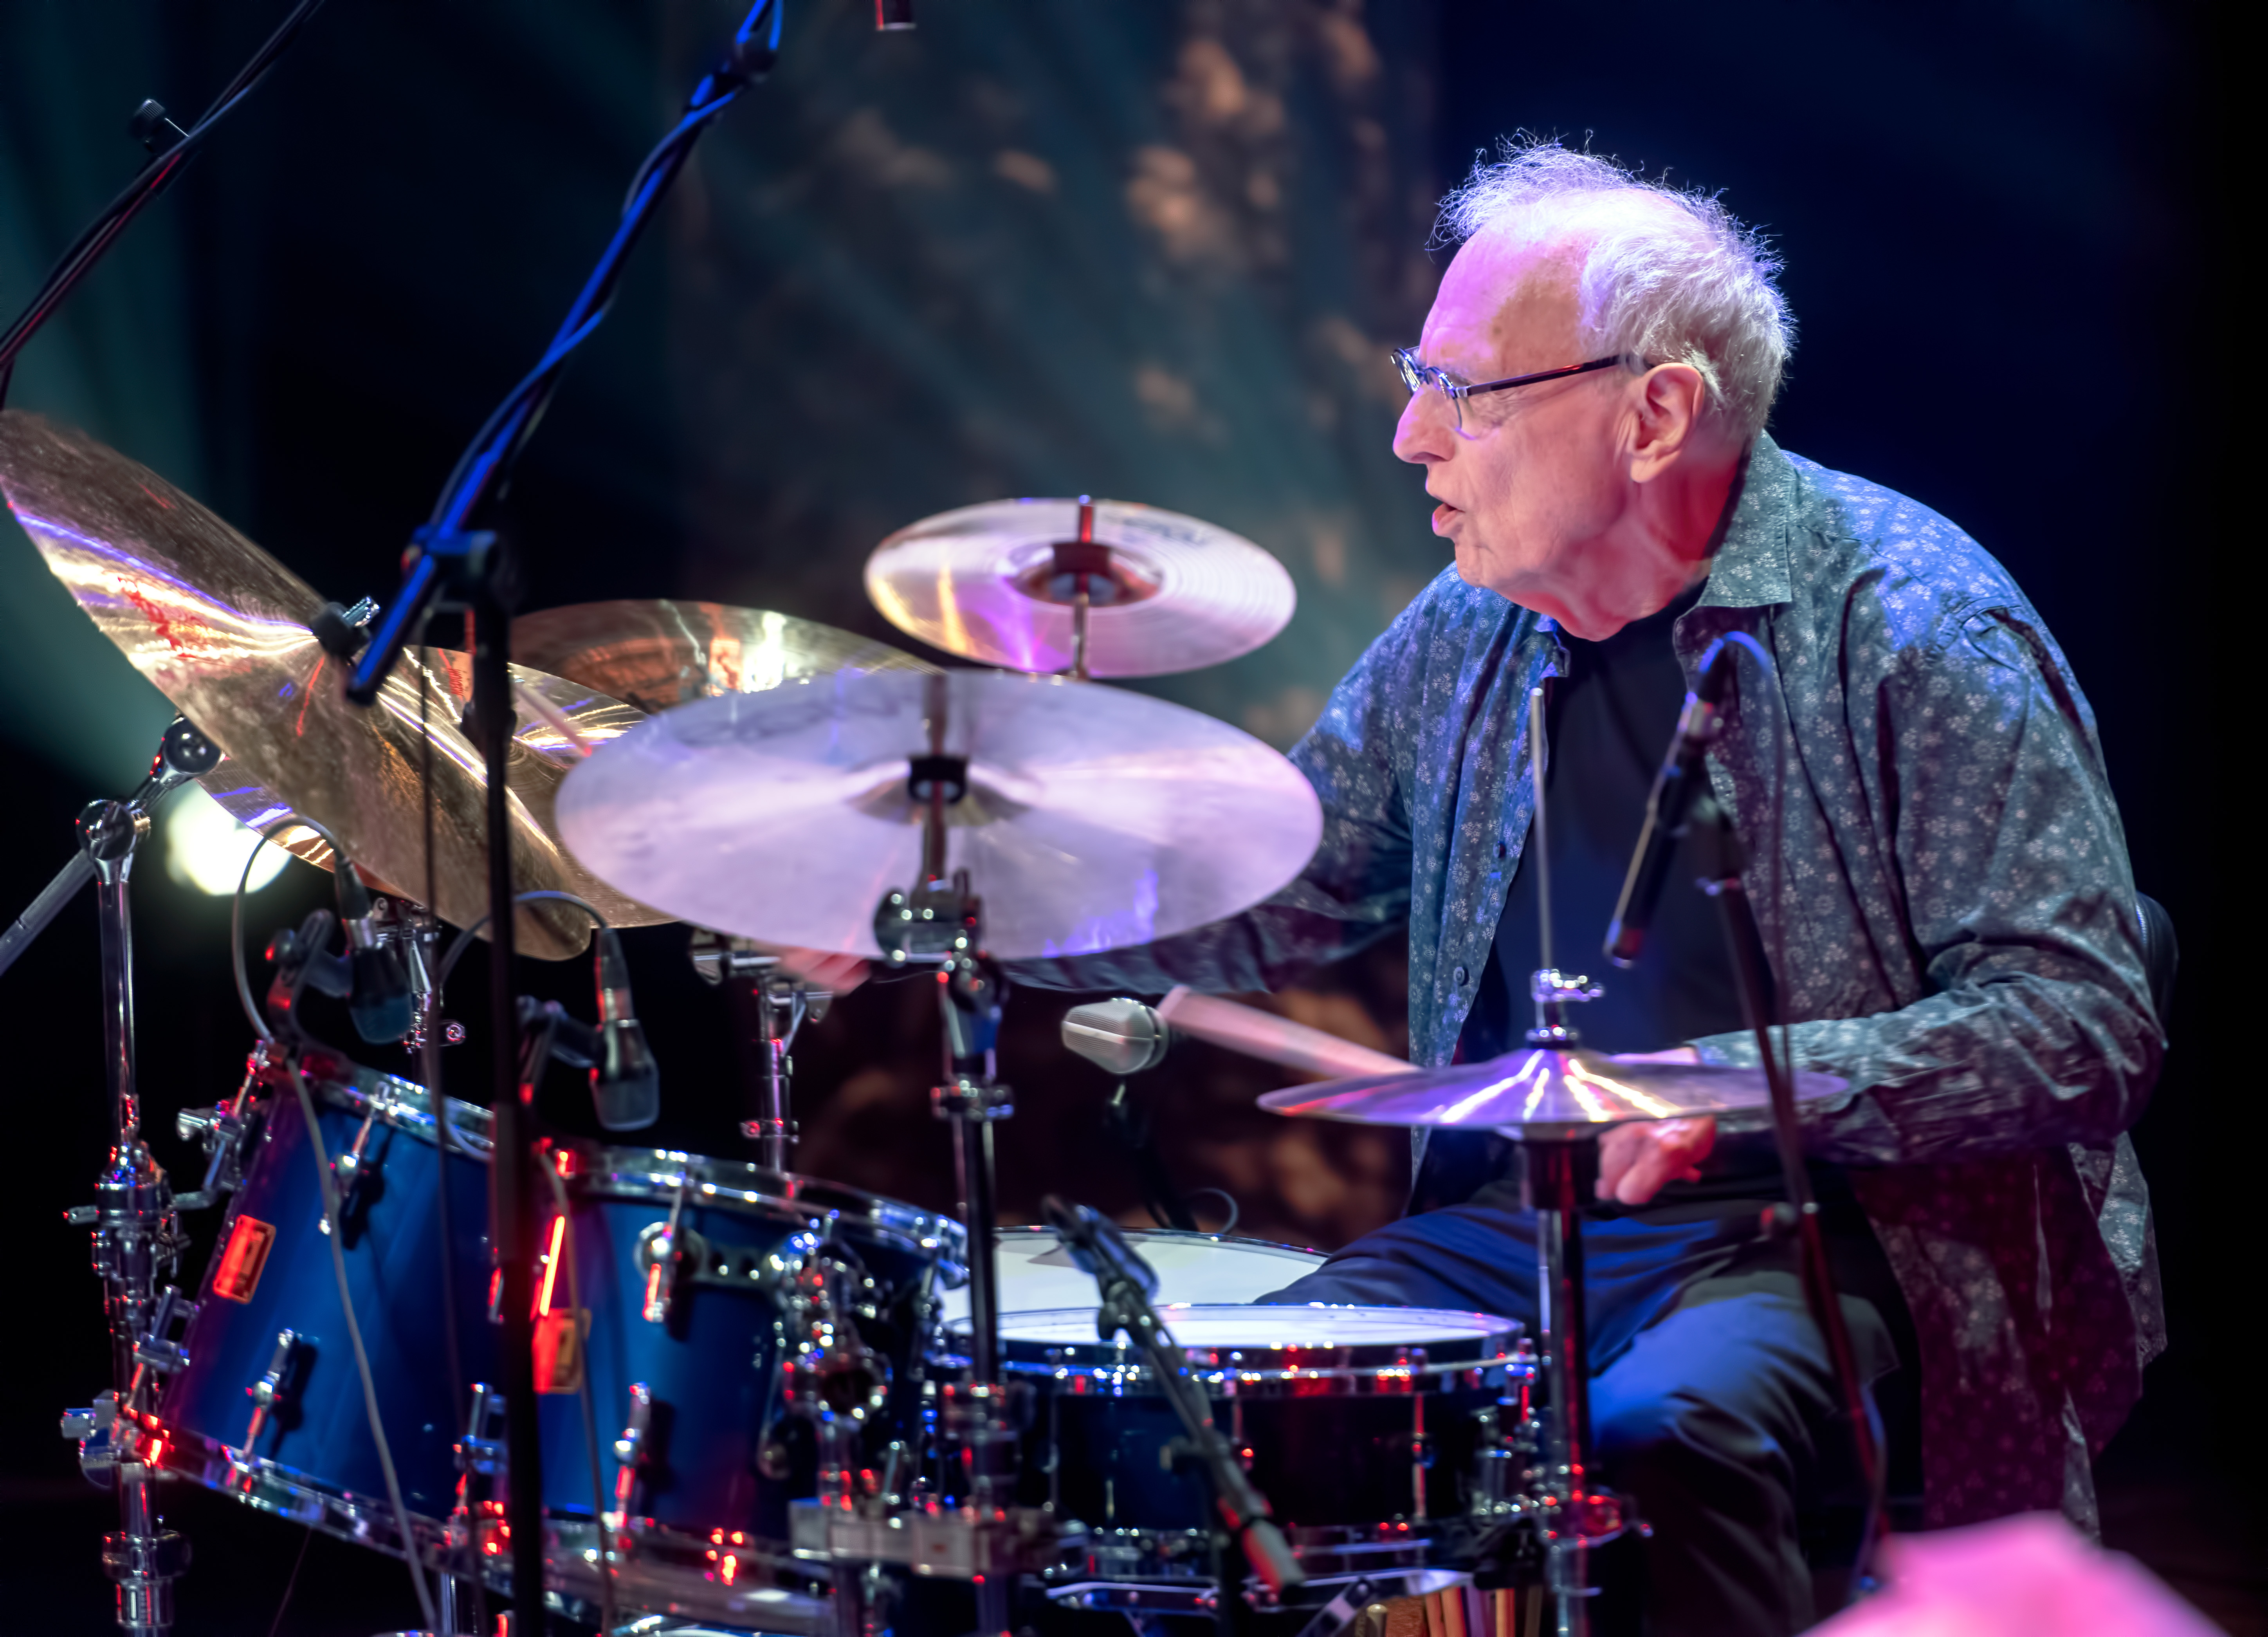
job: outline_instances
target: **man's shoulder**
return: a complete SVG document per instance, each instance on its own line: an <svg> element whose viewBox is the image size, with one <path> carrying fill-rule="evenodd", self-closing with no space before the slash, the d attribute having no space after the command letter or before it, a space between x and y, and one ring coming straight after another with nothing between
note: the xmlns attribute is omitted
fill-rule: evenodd
<svg viewBox="0 0 2268 1637"><path fill-rule="evenodd" d="M1789 547L1797 590L1842 603L1856 598L1876 609L1897 645L1943 637L1971 616L1990 608L2016 609L2033 618L2028 600L2007 568L1965 530L1937 511L1889 487L1781 450L1786 463Z"/></svg>

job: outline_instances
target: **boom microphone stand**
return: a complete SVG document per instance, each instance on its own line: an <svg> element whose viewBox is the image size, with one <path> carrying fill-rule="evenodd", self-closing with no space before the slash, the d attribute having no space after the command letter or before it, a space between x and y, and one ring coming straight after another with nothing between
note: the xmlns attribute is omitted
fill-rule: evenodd
<svg viewBox="0 0 2268 1637"><path fill-rule="evenodd" d="M1638 958L1677 841L1697 830L1704 844L1705 869L1697 883L1719 905L1727 949L1769 1089L1776 1143L1792 1224L1775 1214L1775 1229L1792 1228L1799 1242L1800 1274L1808 1307L1827 1345L1869 1501L1852 1577L1853 1590L1864 1585L1869 1552L1884 1517L1885 1463L1832 1272L1818 1206L1811 1187L1788 1063L1775 1051L1770 1027L1771 976L1742 880L1743 853L1731 816L1709 792L1704 763L1707 749L1722 736L1726 725L1722 704L1734 667L1727 645L1746 648L1768 676L1776 674L1771 660L1753 638L1737 632L1719 639L1706 652L1649 800L1647 814L1605 947L1616 967L1630 968Z"/></svg>
<svg viewBox="0 0 2268 1637"><path fill-rule="evenodd" d="M317 623L317 634L350 668L344 692L357 704L370 706L413 635L442 601L470 611L473 628L473 728L484 758L489 852L492 1141L491 1238L501 1272L501 1381L504 1400L507 1512L515 1637L540 1637L548 1629L544 1588L546 1547L534 1369L532 1162L513 1047L519 1033L513 967L515 913L506 763L515 724L509 663L509 622L519 586L506 543L494 530L477 526L504 498L514 464L557 389L572 351L604 318L627 260L703 130L777 60L784 0L758 0L732 40L725 61L698 82L677 125L648 156L635 177L617 228L541 361L484 424L453 470L425 527L416 532L401 591L372 630L366 648L342 623Z"/></svg>

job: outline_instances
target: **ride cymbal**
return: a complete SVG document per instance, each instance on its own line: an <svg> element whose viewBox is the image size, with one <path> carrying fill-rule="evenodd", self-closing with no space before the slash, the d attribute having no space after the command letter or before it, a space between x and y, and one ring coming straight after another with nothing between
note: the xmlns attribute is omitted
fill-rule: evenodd
<svg viewBox="0 0 2268 1637"><path fill-rule="evenodd" d="M652 715L694 699L733 692L757 692L802 678L844 670L933 672L936 668L893 647L822 623L773 612L702 601L623 600L587 603L543 610L514 620L511 649L518 660L538 670L580 682Z"/></svg>
<svg viewBox="0 0 2268 1637"><path fill-rule="evenodd" d="M1530 1048L1478 1063L1327 1081L1265 1094L1260 1106L1282 1114L1373 1125L1490 1130L1511 1138L1560 1139L1622 1123L1707 1115L1737 1129L1770 1123L1770 1090L1762 1071L1696 1064L1622 1061L1593 1051ZM1822 1073L1799 1071L1793 1078L1798 1101L1832 1095L1848 1088L1845 1080Z"/></svg>
<svg viewBox="0 0 2268 1637"><path fill-rule="evenodd" d="M335 665L307 628L324 600L256 546L166 481L82 433L12 409L0 413L0 489L53 571L101 631L231 760L202 781L237 815L304 814L329 827L365 871L422 897L425 874L418 652L409 650L370 710L346 702ZM423 650L433 772L436 913L461 926L486 914L485 782L480 753L456 725L466 689L463 657ZM589 900L615 925L637 925L670 918L619 894L575 863L551 834L553 797L578 751L539 719L516 734L509 765L515 889L569 890ZM587 742L603 742L642 719L632 707L580 685L516 666L515 680L556 704ZM526 906L516 925L517 948L541 958L564 958L588 946L588 918L564 904Z"/></svg>
<svg viewBox="0 0 2268 1637"><path fill-rule="evenodd" d="M1197 669L1234 659L1267 643L1291 620L1296 601L1292 577L1271 554L1240 535L1191 517L1130 502L1032 498L983 503L926 518L884 539L867 561L865 581L871 601L898 628L939 649L991 665L1045 675L1069 672L1076 660L1077 603L1082 586L1086 593L1085 674L1095 677L1147 676Z"/></svg>
<svg viewBox="0 0 2268 1637"><path fill-rule="evenodd" d="M561 833L578 859L623 891L699 924L771 943L874 955L873 912L886 891L920 886L924 809L908 789L912 758L966 758L965 793L946 807L946 870L967 869L984 907L984 945L1003 958L1081 954L1147 941L1228 915L1270 895L1305 866L1321 834L1320 805L1303 776L1281 755L1238 729L1190 710L1095 684L992 671L932 675L850 672L680 705L611 741L571 773L559 796ZM932 747L934 712L942 710L941 742Z"/></svg>

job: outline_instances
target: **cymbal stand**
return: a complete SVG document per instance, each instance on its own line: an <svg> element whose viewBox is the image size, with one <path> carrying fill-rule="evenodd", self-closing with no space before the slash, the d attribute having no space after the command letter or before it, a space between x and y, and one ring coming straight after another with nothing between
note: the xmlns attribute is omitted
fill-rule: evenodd
<svg viewBox="0 0 2268 1637"><path fill-rule="evenodd" d="M1544 1425L1544 1461L1535 1515L1544 1536L1545 1589L1551 1598L1556 1637L1584 1637L1588 1631L1587 1552L1620 1534L1627 1522L1621 1498L1593 1479L1586 1466L1590 1439L1581 1213L1598 1172L1596 1132L1588 1129L1562 1136L1521 1132L1523 1205L1536 1214L1539 1315L1548 1404ZM1569 1021L1568 1005L1596 999L1602 992L1585 977L1563 974L1552 965L1543 693L1539 687L1528 695L1528 720L1534 795L1533 866L1538 872L1542 968L1530 977L1536 1020L1526 1040L1539 1051L1565 1051L1580 1043L1580 1031Z"/></svg>
<svg viewBox="0 0 2268 1637"><path fill-rule="evenodd" d="M833 996L828 992L806 988L781 965L780 956L759 950L747 941L707 932L696 932L690 955L698 975L711 984L722 983L728 975L750 984L746 996L755 1013L755 1045L757 1051L753 1113L739 1124L741 1136L759 1144L763 1168L784 1175L792 1172L799 1131L792 1113L792 1043L803 1022L822 1020Z"/></svg>
<svg viewBox="0 0 2268 1637"><path fill-rule="evenodd" d="M922 884L916 891L887 893L875 913L875 935L889 965L936 962L944 1022L945 1080L932 1090L932 1113L952 1123L961 1219L968 1231L971 1324L969 1380L942 1386L939 1416L961 1468L961 1517L967 1526L979 1634L989 1637L1006 1631L1020 1568L1042 1562L1054 1537L1048 1522L1011 1508L1015 1431L1000 1366L993 1125L1013 1115L1010 1089L997 1080L995 1050L1006 982L982 946L982 906L965 870L946 874L949 810L968 793L968 758L946 753L949 679L939 675L928 682L928 755L910 757L908 790L923 819Z"/></svg>
<svg viewBox="0 0 2268 1637"><path fill-rule="evenodd" d="M152 1468L130 1456L133 1447L116 1429L153 1409L161 1372L183 1362L168 1331L194 1310L169 1289L160 1300L158 1285L173 1270L183 1244L171 1183L144 1140L136 1073L132 977L130 874L154 804L176 786L219 764L221 751L180 717L166 730L146 780L129 798L90 803L77 821L83 859L97 884L106 1066L114 1139L106 1168L96 1182L97 1203L69 1212L70 1222L92 1228L92 1266L103 1282L111 1345L112 1387L92 1407L63 1413L63 1434L79 1442L82 1467L92 1478L107 1473L118 1495L122 1528L103 1539L104 1571L116 1586L118 1625L132 1637L161 1637L173 1624L173 1583L190 1560L188 1539L163 1527L155 1510ZM49 918L77 887L69 867L44 896Z"/></svg>

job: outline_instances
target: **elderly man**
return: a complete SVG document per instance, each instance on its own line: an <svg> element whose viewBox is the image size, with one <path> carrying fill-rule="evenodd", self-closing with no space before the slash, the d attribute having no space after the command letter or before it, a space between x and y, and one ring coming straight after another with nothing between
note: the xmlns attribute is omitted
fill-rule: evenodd
<svg viewBox="0 0 2268 1637"><path fill-rule="evenodd" d="M1418 346L1397 357L1411 391L1394 447L1422 468L1455 560L1371 646L1293 755L1323 801L1322 846L1291 887L1241 916L1134 951L1017 967L1018 981L1086 989L1271 988L1408 920L1411 1056L1428 1066L1517 1047L1537 943L1536 882L1521 860L1535 808L1524 699L1550 689L1557 949L1595 949L1683 689L1713 638L1748 632L1773 666L1743 668L1709 776L1751 859L1746 876L1800 1066L1846 1077L1850 1094L1806 1109L1803 1131L1854 1338L1868 1374L1917 1398L1926 1522L1942 1524L2047 1507L2093 1522L2089 1462L2130 1406L2161 1335L2146 1194L2128 1139L2161 1060L2124 848L2088 704L2038 616L1996 561L1947 520L1899 495L1782 452L1764 432L1789 339L1773 262L1715 202L1656 188L1598 159L1544 144L1509 151L1447 201L1443 226L1459 241ZM1757 1212L1779 1192L1769 1139L1719 1139L1707 1120L1619 1127L1602 1143L1598 1220L1586 1228L1598 1453L1655 1528L1624 1589L1655 1632L1796 1631L1817 1616L1798 1521L1848 1462L1830 1370L1784 1245L1756 1241ZM1499 1144L1420 1132L1413 1213L1352 1245L1273 1300L1410 1303L1535 1315L1532 1230ZM1672 888L1645 961L1577 1018L1591 1044L1753 1064L1714 923L1697 895Z"/></svg>

